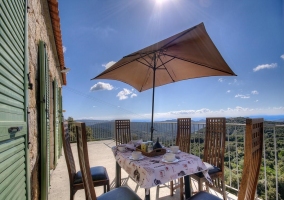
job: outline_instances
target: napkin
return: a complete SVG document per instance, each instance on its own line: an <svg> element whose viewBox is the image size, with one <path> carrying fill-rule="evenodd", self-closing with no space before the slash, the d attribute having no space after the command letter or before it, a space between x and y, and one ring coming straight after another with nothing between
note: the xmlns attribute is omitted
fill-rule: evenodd
<svg viewBox="0 0 284 200"><path fill-rule="evenodd" d="M141 139L139 140L132 140L129 142L127 143L131 145L133 145L136 149L137 146L142 145L140 144L144 141Z"/></svg>

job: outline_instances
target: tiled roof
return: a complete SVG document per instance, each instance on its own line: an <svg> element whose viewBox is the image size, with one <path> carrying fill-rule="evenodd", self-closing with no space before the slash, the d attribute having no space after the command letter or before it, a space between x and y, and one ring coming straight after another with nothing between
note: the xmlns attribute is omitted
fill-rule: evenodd
<svg viewBox="0 0 284 200"><path fill-rule="evenodd" d="M60 24L60 20L58 6L58 1L56 0L48 0L49 11L50 13L52 24L55 41L56 45L57 53L61 70L63 70L65 66L64 59L63 46L62 42L62 38ZM66 73L61 73L63 82L63 86L67 84L66 77Z"/></svg>

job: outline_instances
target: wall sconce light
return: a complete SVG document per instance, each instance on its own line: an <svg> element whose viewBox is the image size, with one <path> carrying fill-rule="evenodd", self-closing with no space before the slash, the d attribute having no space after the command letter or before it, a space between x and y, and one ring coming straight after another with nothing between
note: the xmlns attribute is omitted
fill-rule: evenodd
<svg viewBox="0 0 284 200"><path fill-rule="evenodd" d="M61 69L61 73L66 73L70 71L70 68L63 67L65 68L62 70Z"/></svg>

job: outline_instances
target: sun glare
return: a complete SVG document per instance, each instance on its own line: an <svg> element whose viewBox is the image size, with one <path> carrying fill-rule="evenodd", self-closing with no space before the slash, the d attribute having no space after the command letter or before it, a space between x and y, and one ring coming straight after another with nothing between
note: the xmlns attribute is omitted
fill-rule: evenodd
<svg viewBox="0 0 284 200"><path fill-rule="evenodd" d="M166 1L164 0L156 0L156 3L161 4Z"/></svg>

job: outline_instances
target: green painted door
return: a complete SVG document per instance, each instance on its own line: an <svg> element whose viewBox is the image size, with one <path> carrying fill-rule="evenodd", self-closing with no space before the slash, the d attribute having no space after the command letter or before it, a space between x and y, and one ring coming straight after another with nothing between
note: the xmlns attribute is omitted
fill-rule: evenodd
<svg viewBox="0 0 284 200"><path fill-rule="evenodd" d="M49 157L49 146L50 146L49 142L50 138L49 136L50 130L49 101L49 70L48 57L46 49L46 44L42 41L40 41L39 46L39 70L40 76L39 80L40 112L40 134L41 142L40 140L41 172L41 200L48 199L49 183L50 174L49 167L50 158Z"/></svg>
<svg viewBox="0 0 284 200"><path fill-rule="evenodd" d="M0 84L0 199L30 199L29 160L28 152L27 109L28 90L27 85L27 69L28 65L27 46L27 11L26 6L27 4L25 0L12 1L10 0L1 0L0 3Z"/></svg>

